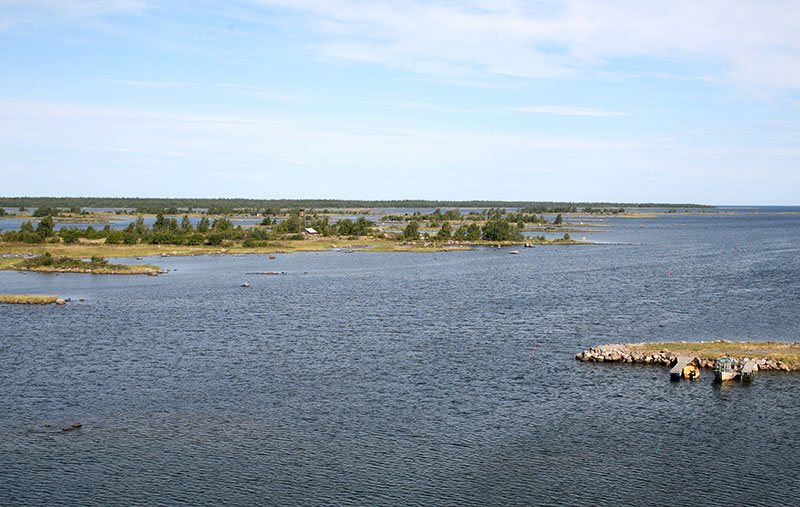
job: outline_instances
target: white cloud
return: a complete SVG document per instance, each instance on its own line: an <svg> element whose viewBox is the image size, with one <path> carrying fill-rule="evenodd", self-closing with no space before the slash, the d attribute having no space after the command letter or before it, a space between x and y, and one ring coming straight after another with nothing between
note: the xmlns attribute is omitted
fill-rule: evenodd
<svg viewBox="0 0 800 507"><path fill-rule="evenodd" d="M14 26L51 21L67 21L78 18L111 14L135 12L143 9L147 6L144 0L0 0L0 9L3 13L0 28L9 29Z"/></svg>
<svg viewBox="0 0 800 507"><path fill-rule="evenodd" d="M591 116L604 117L625 116L629 113L615 111L581 107L559 106L531 106L527 107L520 107L508 108L512 110L533 113L549 114L571 116Z"/></svg>
<svg viewBox="0 0 800 507"><path fill-rule="evenodd" d="M634 0L547 0L534 2L509 0L498 2L467 0L461 2L326 0L252 0L258 4L294 9L310 16L309 26L320 38L317 49L322 57L355 60L426 73L486 73L534 77L558 77L577 73L605 70L618 59L659 58L672 64L687 65L697 79L719 78L751 86L800 88L800 38L796 35L800 20L800 4L792 0L708 0L700 3L695 0L648 1Z"/></svg>
<svg viewBox="0 0 800 507"><path fill-rule="evenodd" d="M260 86L229 83L178 82L146 81L136 80L108 79L107 78L95 80L98 82L138 87L153 88L202 88L235 91L234 92L247 94L249 96L271 100L290 102L302 102L307 99L294 95L274 92Z"/></svg>

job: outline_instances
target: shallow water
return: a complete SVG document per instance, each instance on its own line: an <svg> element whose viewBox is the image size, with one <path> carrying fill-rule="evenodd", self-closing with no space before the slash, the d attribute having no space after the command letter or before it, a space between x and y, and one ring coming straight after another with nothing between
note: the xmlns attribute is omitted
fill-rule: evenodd
<svg viewBox="0 0 800 507"><path fill-rule="evenodd" d="M794 451L800 431L800 375L759 373L753 385L714 385L707 371L698 382L670 382L665 367L578 363L573 354L596 344L648 340L800 340L800 215L738 215L611 219L612 226L588 239L610 243L590 246L541 246L508 256L509 249L480 248L472 251L425 254L325 252L266 255L142 259L174 271L158 277L47 274L0 272L0 292L53 294L74 299L63 307L0 306L0 498L3 504L209 504L470 505L719 503L719 498L752 505L793 504L800 496L800 456ZM82 429L63 433L60 428L80 419ZM249 274L258 271L287 272L276 276Z"/></svg>

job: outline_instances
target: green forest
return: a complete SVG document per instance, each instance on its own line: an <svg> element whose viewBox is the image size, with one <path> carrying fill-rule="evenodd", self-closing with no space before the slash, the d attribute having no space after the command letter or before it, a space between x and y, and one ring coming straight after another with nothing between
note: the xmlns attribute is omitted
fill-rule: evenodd
<svg viewBox="0 0 800 507"><path fill-rule="evenodd" d="M39 208L43 207L60 208L123 208L135 210L166 210L171 208L184 209L255 210L269 208L277 209L300 208L340 208L442 208L446 207L469 208L525 208L537 213L566 212L587 208L699 208L711 208L711 206L697 204L655 203L566 202L500 201L469 200L465 201L405 200L346 200L324 199L249 199L227 198L135 198L113 197L0 197L0 207L19 208Z"/></svg>

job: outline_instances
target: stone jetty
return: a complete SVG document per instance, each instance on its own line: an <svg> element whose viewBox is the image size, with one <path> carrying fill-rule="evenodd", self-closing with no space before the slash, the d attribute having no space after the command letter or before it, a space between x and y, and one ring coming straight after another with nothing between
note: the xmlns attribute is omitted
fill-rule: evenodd
<svg viewBox="0 0 800 507"><path fill-rule="evenodd" d="M707 353L677 352L663 348L656 352L643 352L637 349L654 345L642 342L634 344L609 344L596 346L576 354L575 359L586 362L616 362L670 366L677 356L693 356L698 358L699 367L706 368L713 368L714 357L721 357L727 354L716 355ZM800 364L789 364L767 357L726 355L733 358L742 364L749 359L755 360L758 369L768 371L800 371ZM717 340L712 342L694 342L702 344L707 343L714 344L735 343L727 340Z"/></svg>

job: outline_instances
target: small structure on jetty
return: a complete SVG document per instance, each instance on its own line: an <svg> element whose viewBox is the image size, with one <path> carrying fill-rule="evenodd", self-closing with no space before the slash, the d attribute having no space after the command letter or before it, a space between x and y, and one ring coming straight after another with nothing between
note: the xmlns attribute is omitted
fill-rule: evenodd
<svg viewBox="0 0 800 507"><path fill-rule="evenodd" d="M758 371L757 361L753 359L748 359L744 364L741 369L740 373L741 381L744 382L751 382L756 374L754 373Z"/></svg>

